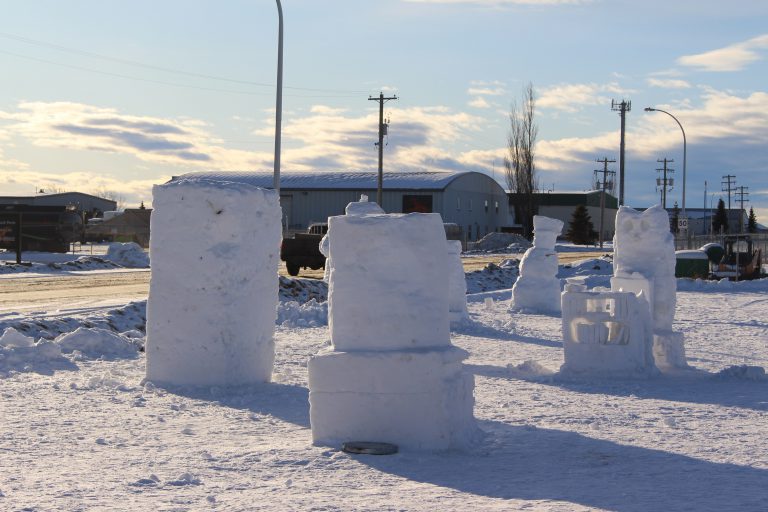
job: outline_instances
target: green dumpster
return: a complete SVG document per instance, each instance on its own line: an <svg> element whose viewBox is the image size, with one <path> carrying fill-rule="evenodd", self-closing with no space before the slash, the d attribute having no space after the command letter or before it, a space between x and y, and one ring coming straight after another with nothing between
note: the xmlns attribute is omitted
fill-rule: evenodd
<svg viewBox="0 0 768 512"><path fill-rule="evenodd" d="M700 278L707 278L709 274L709 259L706 252L700 250L683 250L675 252L676 260L675 277Z"/></svg>

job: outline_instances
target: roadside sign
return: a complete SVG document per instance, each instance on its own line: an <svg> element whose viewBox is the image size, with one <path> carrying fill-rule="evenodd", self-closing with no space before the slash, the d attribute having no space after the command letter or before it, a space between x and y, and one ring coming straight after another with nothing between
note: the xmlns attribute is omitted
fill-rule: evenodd
<svg viewBox="0 0 768 512"><path fill-rule="evenodd" d="M686 218L678 218L678 230L683 231L687 231L688 229L688 219Z"/></svg>

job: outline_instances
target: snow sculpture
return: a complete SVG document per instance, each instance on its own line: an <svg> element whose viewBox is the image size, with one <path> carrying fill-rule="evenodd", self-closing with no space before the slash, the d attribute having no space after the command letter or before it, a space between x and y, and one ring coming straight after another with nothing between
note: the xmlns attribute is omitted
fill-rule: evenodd
<svg viewBox="0 0 768 512"><path fill-rule="evenodd" d="M468 356L467 352L451 345L449 336L448 263L445 235L441 218L436 214L367 214L329 217L328 250L333 262L330 275L329 298L329 322L332 345L309 360L310 416L313 439L316 444L336 445L349 441L374 441L394 443L404 448L433 450L464 447L473 440L477 430L473 415L473 376L464 372L462 362ZM356 213L358 204L347 211Z"/></svg>
<svg viewBox="0 0 768 512"><path fill-rule="evenodd" d="M454 240L448 240L448 262L450 267L449 272L449 316L451 325L458 325L469 318L467 306L466 291L467 293L466 280L463 266L461 260L461 242Z"/></svg>
<svg viewBox="0 0 768 512"><path fill-rule="evenodd" d="M650 324L650 313L644 294L636 295L631 292L609 292L587 291L584 284L568 283L562 295L562 323L565 359L561 373L590 373L620 375L645 375L657 372L652 352L653 339Z"/></svg>
<svg viewBox="0 0 768 512"><path fill-rule="evenodd" d="M642 292L648 300L653 328L653 352L657 366L662 367L683 368L687 367L682 333L672 331L676 302L675 255L674 241L669 229L669 215L661 206L657 205L641 213L627 207L621 207L617 213L614 243L614 276L611 280L611 289L617 291Z"/></svg>
<svg viewBox="0 0 768 512"><path fill-rule="evenodd" d="M513 287L512 294L512 310L528 310L545 313L560 313L560 282L557 277L558 267L557 255L554 249L557 236L562 232L563 222L559 220L537 215L533 217L534 227L534 237L533 246L525 252L520 264L520 275Z"/></svg>
<svg viewBox="0 0 768 512"><path fill-rule="evenodd" d="M236 385L270 381L274 357L274 330L278 297L278 252L281 236L281 211L276 193L244 184L189 177L154 187L150 246L152 258L152 274L147 309L146 376L151 382L175 385Z"/></svg>

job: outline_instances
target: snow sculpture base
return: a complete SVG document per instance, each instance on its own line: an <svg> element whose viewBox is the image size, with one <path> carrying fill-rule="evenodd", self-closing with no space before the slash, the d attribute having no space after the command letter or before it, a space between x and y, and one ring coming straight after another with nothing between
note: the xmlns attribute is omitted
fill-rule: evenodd
<svg viewBox="0 0 768 512"><path fill-rule="evenodd" d="M466 278L461 260L461 242L454 240L448 240L448 262L450 267L449 284L449 315L451 326L459 325L469 319L466 294Z"/></svg>
<svg viewBox="0 0 768 512"><path fill-rule="evenodd" d="M278 299L278 251L281 235L281 210L275 192L241 184L197 178L187 178L153 187L154 209L151 220L151 238L152 272L147 310L146 376L151 382L169 385L214 386L240 385L270 381L274 357L274 332Z"/></svg>
<svg viewBox="0 0 768 512"><path fill-rule="evenodd" d="M653 374L658 371L653 358L653 336L651 331L649 309L643 295L638 296L631 292L596 292L584 291L584 286L570 285L562 295L562 326L564 342L565 362L561 368L561 373L623 375L630 374L639 376Z"/></svg>
<svg viewBox="0 0 768 512"><path fill-rule="evenodd" d="M425 450L461 449L467 447L476 439L479 432L473 416L473 375L463 371L462 361L468 356L467 351L454 347L430 350L381 352L377 351L341 352L329 350L315 356L309 361L310 417L314 444L336 446L349 441L372 441L393 443L403 448Z"/></svg>
<svg viewBox="0 0 768 512"><path fill-rule="evenodd" d="M663 369L685 369L689 368L686 357L684 345L684 337L682 333L672 331L662 332L654 332L653 341L653 352L655 361L657 366Z"/></svg>

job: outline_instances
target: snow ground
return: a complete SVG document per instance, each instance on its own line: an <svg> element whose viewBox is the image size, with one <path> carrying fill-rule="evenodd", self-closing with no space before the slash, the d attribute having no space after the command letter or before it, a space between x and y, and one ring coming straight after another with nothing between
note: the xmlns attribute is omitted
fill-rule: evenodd
<svg viewBox="0 0 768 512"><path fill-rule="evenodd" d="M273 384L235 389L159 389L143 381L145 364L135 324L143 322L143 302L88 317L79 317L57 330L44 318L29 318L28 334L70 332L81 326L93 326L82 346L56 339L66 350L10 367L7 346L0 361L0 510L461 510L762 511L768 509L768 380L758 371L741 371L745 366L768 368L768 282L715 283L680 280L675 328L684 332L691 371L642 380L566 379L556 374L563 361L559 317L506 313L517 266L510 264L468 277L470 321L451 332L453 342L471 353L466 369L475 375L476 417L487 436L474 450L462 453L402 453L385 457L349 455L333 448L312 446L309 421L306 361L329 341L323 286L307 279L282 283L276 339L277 353ZM590 286L607 284L610 262L590 259L560 270L559 277L586 276ZM113 350L107 332L123 332L135 350Z"/></svg>

